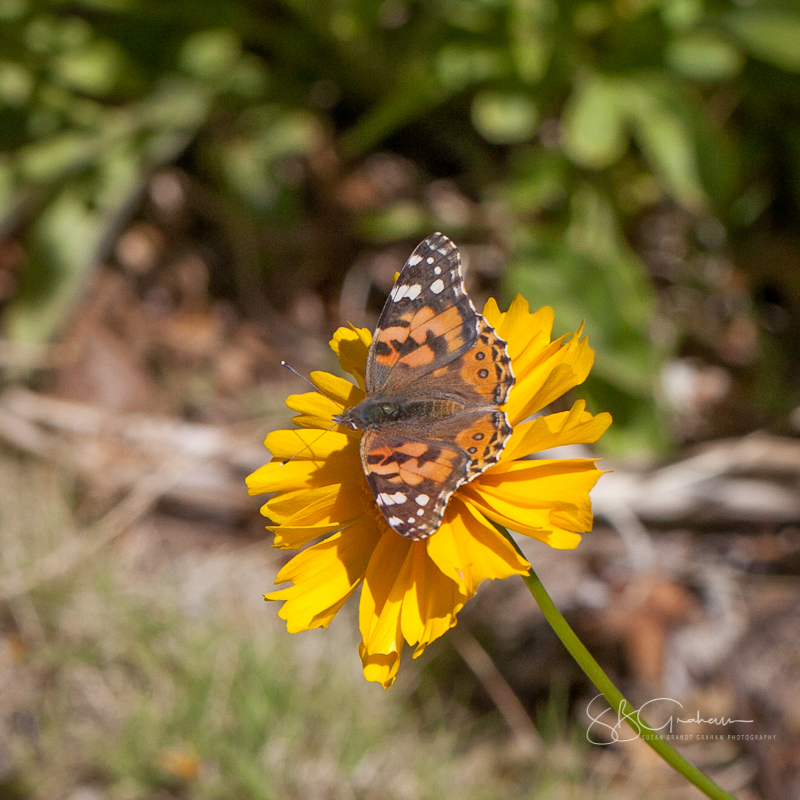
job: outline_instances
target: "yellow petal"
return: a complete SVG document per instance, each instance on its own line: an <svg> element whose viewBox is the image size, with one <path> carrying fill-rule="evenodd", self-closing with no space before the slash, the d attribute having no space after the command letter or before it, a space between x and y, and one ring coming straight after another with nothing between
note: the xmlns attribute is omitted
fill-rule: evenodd
<svg viewBox="0 0 800 800"><path fill-rule="evenodd" d="M611 423L611 416L606 412L593 416L585 410L585 401L577 400L570 411L543 416L529 422L517 424L502 455L504 461L518 459L540 451L566 445L593 443L599 439Z"/></svg>
<svg viewBox="0 0 800 800"><path fill-rule="evenodd" d="M399 659L403 644L400 617L405 586L397 584L400 573L408 575L408 568L403 572L408 552L415 544L400 536L386 526L385 531L378 543L368 566L362 590L359 611L359 624L365 654L389 656Z"/></svg>
<svg viewBox="0 0 800 800"><path fill-rule="evenodd" d="M506 407L512 425L519 423L586 379L593 363L594 353L589 346L586 338L580 339L578 331L565 346L559 342L557 351L551 346L543 351L541 356L523 370L514 369L517 379Z"/></svg>
<svg viewBox="0 0 800 800"><path fill-rule="evenodd" d="M265 599L285 601L278 615L287 622L287 630L292 633L318 627L326 627L363 578L371 555L380 534L378 527L371 518L365 517L344 530L302 551L281 569L276 579L276 583L291 581L293 586L264 595Z"/></svg>
<svg viewBox="0 0 800 800"><path fill-rule="evenodd" d="M520 358L524 352L538 352L549 344L554 320L554 313L551 307L544 307L531 314L528 301L518 294L512 302L507 313L500 313L494 298L490 298L484 307L483 313L487 320L507 343L512 362Z"/></svg>
<svg viewBox="0 0 800 800"><path fill-rule="evenodd" d="M370 330L352 327L348 328L340 327L334 334L330 344L331 349L339 356L339 363L342 369L356 378L360 388L364 390L364 375L368 351L372 338Z"/></svg>
<svg viewBox="0 0 800 800"><path fill-rule="evenodd" d="M319 388L323 394L340 403L339 413L345 408L354 405L364 399L365 395L364 390L345 379L323 371L312 371L309 376L313 384Z"/></svg>
<svg viewBox="0 0 800 800"><path fill-rule="evenodd" d="M275 459L282 460L288 459L299 460L324 460L330 457L335 453L344 453L359 462L358 443L344 433L335 430L327 431L304 429L275 430L268 434L264 443Z"/></svg>
<svg viewBox="0 0 800 800"><path fill-rule="evenodd" d="M542 508L550 506L555 502L588 503L588 494L602 473L596 466L594 459L559 459L553 460L529 460L501 463L491 471L484 474L466 488L476 487L481 493L502 498L523 508Z"/></svg>
<svg viewBox="0 0 800 800"><path fill-rule="evenodd" d="M540 525L536 525L536 515L529 511L522 515L512 507L494 502L491 505L478 495L464 495L463 500L465 504L474 508L477 512L481 513L491 520L510 530L541 541L554 549L574 549L580 542L581 538L580 534L557 525L544 514L538 514Z"/></svg>
<svg viewBox="0 0 800 800"><path fill-rule="evenodd" d="M483 580L509 577L514 574L526 574L530 566L519 554L509 541L472 505L465 503L456 495L450 501L441 528L427 542L427 553L442 573L458 583L467 596L471 597Z"/></svg>
<svg viewBox="0 0 800 800"><path fill-rule="evenodd" d="M261 512L278 520L280 524L266 527L275 534L274 546L281 549L295 549L324 534L332 532L352 523L357 519L369 513L369 504L375 505L361 484L335 484L314 490L288 493L277 497L265 505ZM277 516L281 512L292 512L282 517ZM272 510L277 506L278 512Z"/></svg>
<svg viewBox="0 0 800 800"><path fill-rule="evenodd" d="M359 646L359 653L362 660L363 674L368 681L381 683L385 689L389 688L396 678L399 668L403 647L403 643L401 638L398 652L387 655L377 653L373 654L369 653L362 642Z"/></svg>
<svg viewBox="0 0 800 800"><path fill-rule="evenodd" d="M418 657L429 643L440 637L456 624L456 616L468 598L457 582L446 576L429 556L427 550L427 542L414 543L407 558L410 579L405 589L401 614L401 627L405 641L411 644L418 644L413 657ZM406 579L404 575L399 578L398 583Z"/></svg>
<svg viewBox="0 0 800 800"><path fill-rule="evenodd" d="M581 540L577 533L591 530L592 518L589 491L602 473L589 458L560 461L519 461L499 465L489 473L485 473L462 490L461 497L471 503L488 518L517 532L537 538L556 548L572 548Z"/></svg>
<svg viewBox="0 0 800 800"><path fill-rule="evenodd" d="M342 481L353 475L353 459L346 449L332 453L327 459L321 460L303 459L297 458L286 463L273 461L261 467L246 478L249 494L254 495L272 492L317 488Z"/></svg>
<svg viewBox="0 0 800 800"><path fill-rule="evenodd" d="M286 401L286 406L300 414L292 418L292 422L305 428L315 428L327 430L333 427L339 432L345 433L351 436L358 436L360 432L334 425L333 416L340 414L342 410L341 406L317 392L309 392L296 395L290 395Z"/></svg>
<svg viewBox="0 0 800 800"><path fill-rule="evenodd" d="M367 510L367 500L371 501L371 496L366 493L361 481L332 484L314 489L281 494L268 501L261 512L272 519L279 525L283 526L340 524L356 515L364 514Z"/></svg>

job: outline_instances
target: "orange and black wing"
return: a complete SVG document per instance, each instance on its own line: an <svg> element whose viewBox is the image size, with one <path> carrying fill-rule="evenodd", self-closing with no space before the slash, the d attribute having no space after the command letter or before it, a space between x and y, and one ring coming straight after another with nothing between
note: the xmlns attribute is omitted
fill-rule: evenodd
<svg viewBox="0 0 800 800"><path fill-rule="evenodd" d="M426 539L438 530L449 498L466 475L468 457L462 449L447 443L413 439L396 434L367 430L362 436L360 444L362 461L367 480L378 505L388 524L398 533L412 540Z"/></svg>
<svg viewBox="0 0 800 800"><path fill-rule="evenodd" d="M360 446L362 462L367 480L378 506L390 526L401 535L414 540L426 538L438 530L449 499L458 487L471 480L497 462L511 432L505 413L499 410L473 410L426 426L424 431L411 436L405 433L368 430L362 435Z"/></svg>
<svg viewBox="0 0 800 800"><path fill-rule="evenodd" d="M464 288L459 251L449 238L439 232L426 239L415 248L398 277L382 311L369 353L366 369L366 386L368 394L395 395L410 383L456 359L472 347L478 336L477 314Z"/></svg>

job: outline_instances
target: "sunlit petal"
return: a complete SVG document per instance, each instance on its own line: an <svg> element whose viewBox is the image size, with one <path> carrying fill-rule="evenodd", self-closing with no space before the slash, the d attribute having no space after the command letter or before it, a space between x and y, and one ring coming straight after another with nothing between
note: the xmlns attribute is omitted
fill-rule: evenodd
<svg viewBox="0 0 800 800"><path fill-rule="evenodd" d="M316 392L310 392L290 396L286 399L286 405L291 409L300 413L292 418L292 422L304 428L314 428L328 430L333 427L338 432L342 432L354 438L358 438L360 432L351 430L342 426L334 426L333 417L342 412L342 406Z"/></svg>
<svg viewBox="0 0 800 800"><path fill-rule="evenodd" d="M323 431L307 429L276 430L268 434L264 442L265 446L270 450L275 459L322 460L329 458L334 453L343 453L358 461L358 441L343 433L334 430L330 431Z"/></svg>
<svg viewBox="0 0 800 800"><path fill-rule="evenodd" d="M408 553L416 544L395 534L387 526L375 549L365 576L359 607L359 625L362 637L362 662L367 656L371 659L369 663L383 665L390 670L399 659L403 648L403 639L400 621L404 591L403 576L408 580L409 569L406 563ZM374 656L383 657L376 662ZM382 668L378 673L383 674Z"/></svg>
<svg viewBox="0 0 800 800"><path fill-rule="evenodd" d="M341 606L362 580L372 553L381 534L369 518L364 518L338 533L302 551L281 569L275 583L291 582L293 586L264 595L265 599L285 601L278 615L287 622L287 629L291 632L327 626Z"/></svg>
<svg viewBox="0 0 800 800"><path fill-rule="evenodd" d="M513 574L526 574L530 566L519 554L510 542L473 506L455 497L448 506L443 526L437 534L428 540L428 554L443 574L457 582L467 596L472 596L484 579L506 578Z"/></svg>
<svg viewBox="0 0 800 800"><path fill-rule="evenodd" d="M517 374L517 381L506 408L513 426L544 407L585 380L593 364L594 352L589 346L586 338L580 339L576 333L571 340L556 349L551 345L523 371Z"/></svg>
<svg viewBox="0 0 800 800"><path fill-rule="evenodd" d="M331 349L337 354L341 368L346 372L356 378L359 387L364 390L364 374L368 351L373 337L368 329L349 327L351 328L340 327L334 334L330 342Z"/></svg>
<svg viewBox="0 0 800 800"><path fill-rule="evenodd" d="M605 412L594 416L585 411L585 401L577 400L570 411L547 415L525 423L520 423L515 427L504 454L506 460L518 459L540 451L566 445L593 443L599 439L611 423L611 416Z"/></svg>
<svg viewBox="0 0 800 800"><path fill-rule="evenodd" d="M322 393L340 404L338 408L340 413L344 408L354 405L364 399L365 395L363 389L354 385L345 379L322 371L312 371L309 376L313 384L319 388Z"/></svg>

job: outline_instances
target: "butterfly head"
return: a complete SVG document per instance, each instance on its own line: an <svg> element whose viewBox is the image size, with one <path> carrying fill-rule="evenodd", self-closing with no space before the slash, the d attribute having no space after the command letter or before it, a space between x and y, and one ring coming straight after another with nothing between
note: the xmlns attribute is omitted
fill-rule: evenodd
<svg viewBox="0 0 800 800"><path fill-rule="evenodd" d="M342 413L333 417L333 422L355 429L366 430L379 428L390 422L399 420L401 413L401 407L399 403L391 400L368 398L352 407L347 409Z"/></svg>

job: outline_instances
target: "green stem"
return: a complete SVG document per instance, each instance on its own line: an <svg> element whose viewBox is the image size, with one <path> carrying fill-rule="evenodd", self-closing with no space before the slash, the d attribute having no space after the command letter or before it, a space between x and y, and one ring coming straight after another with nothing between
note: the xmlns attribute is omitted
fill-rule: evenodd
<svg viewBox="0 0 800 800"><path fill-rule="evenodd" d="M589 679L602 694L613 709L617 709L620 717L624 717L636 734L640 734L644 728L648 734L643 740L678 772L713 800L736 800L735 796L722 789L704 773L688 761L642 719L601 668L568 624L551 599L532 567L529 574L522 577L551 627ZM513 538L509 536L516 549L522 554Z"/></svg>

